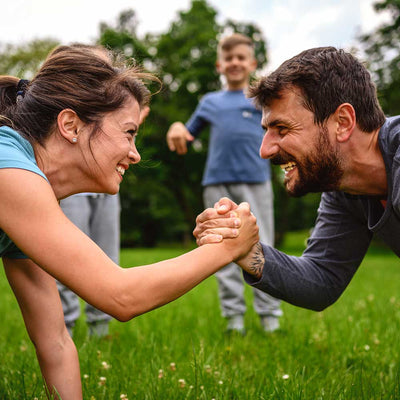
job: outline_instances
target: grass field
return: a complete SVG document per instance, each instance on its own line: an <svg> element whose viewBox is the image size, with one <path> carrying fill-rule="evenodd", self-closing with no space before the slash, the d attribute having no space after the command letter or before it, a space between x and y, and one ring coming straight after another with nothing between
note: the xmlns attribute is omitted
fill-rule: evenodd
<svg viewBox="0 0 400 400"><path fill-rule="evenodd" d="M102 339L88 339L83 318L76 327L75 340L80 356L84 395L84 399L152 399L156 400L191 399L294 399L298 400L339 399L400 399L400 260L388 250L374 246L370 251L349 287L336 304L319 314L283 303L282 329L277 333L265 334L260 327L257 316L250 305L246 315L247 335L243 337L227 337L224 333L224 322L220 316L215 277L211 277L185 296L170 304L127 323L112 322L110 338ZM14 298L1 268L0 279L0 307L2 319L0 326L0 399L45 399L42 380L32 345L29 341ZM121 250L121 262L123 266L146 264L180 254L184 250L171 248ZM305 234L290 234L283 249L291 254L300 254L304 246ZM249 306L252 299L250 287L245 287Z"/></svg>

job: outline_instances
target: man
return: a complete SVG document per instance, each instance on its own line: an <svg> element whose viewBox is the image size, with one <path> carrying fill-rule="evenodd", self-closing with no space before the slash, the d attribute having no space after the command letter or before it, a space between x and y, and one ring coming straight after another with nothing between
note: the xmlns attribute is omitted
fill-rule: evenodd
<svg viewBox="0 0 400 400"><path fill-rule="evenodd" d="M310 192L323 191L315 227L302 257L289 256L269 246L257 244L240 265L244 270L245 280L251 285L295 305L319 311L335 302L346 288L364 257L372 238L376 234L400 257L400 117L385 118L376 96L376 90L365 67L350 54L331 47L325 47L307 50L285 62L273 73L261 79L249 92L263 111L262 125L266 131L260 150L261 156L282 167L285 174L284 184L288 193L294 196L300 196ZM216 206L216 210L208 209L199 216L195 234L199 244L220 240L219 233L228 238L232 233L223 226L232 227L230 218L220 218L236 205L227 199L222 199Z"/></svg>

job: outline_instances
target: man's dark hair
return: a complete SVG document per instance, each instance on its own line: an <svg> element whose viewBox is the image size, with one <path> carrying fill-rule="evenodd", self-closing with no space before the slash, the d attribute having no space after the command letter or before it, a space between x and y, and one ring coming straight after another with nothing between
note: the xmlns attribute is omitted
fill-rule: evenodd
<svg viewBox="0 0 400 400"><path fill-rule="evenodd" d="M254 98L256 105L261 107L268 106L272 100L280 98L283 90L293 87L300 89L303 97L304 107L314 113L315 122L321 125L334 113L340 104L349 103L354 107L358 126L362 131L371 132L381 127L386 119L378 101L375 86L367 69L351 54L343 50L332 47L321 47L306 50L286 61L271 74L262 78L249 89L249 96Z"/></svg>

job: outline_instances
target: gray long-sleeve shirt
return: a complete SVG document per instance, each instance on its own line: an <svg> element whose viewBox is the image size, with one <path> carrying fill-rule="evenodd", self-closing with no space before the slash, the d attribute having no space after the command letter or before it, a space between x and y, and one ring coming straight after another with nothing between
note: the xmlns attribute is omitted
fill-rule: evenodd
<svg viewBox="0 0 400 400"><path fill-rule="evenodd" d="M387 119L379 133L379 144L385 164L387 177L388 193L385 209L380 200L372 196L360 196L350 195L343 192L326 192L322 194L315 226L311 236L308 240L307 247L301 257L289 256L269 246L263 245L265 261L262 277L258 280L245 272L244 276L247 283L294 305L319 311L335 302L346 288L365 256L373 235L379 236L393 251L396 255L400 256L400 116Z"/></svg>

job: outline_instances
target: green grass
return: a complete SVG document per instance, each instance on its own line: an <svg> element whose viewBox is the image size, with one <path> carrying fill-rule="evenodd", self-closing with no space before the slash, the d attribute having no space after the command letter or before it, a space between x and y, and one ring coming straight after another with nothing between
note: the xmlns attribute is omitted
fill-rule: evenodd
<svg viewBox="0 0 400 400"><path fill-rule="evenodd" d="M75 340L80 356L84 395L84 399L120 399L121 394L126 394L128 399L274 399L312 400L323 399L400 399L400 298L399 294L400 260L389 251L380 247L374 247L370 251L350 285L338 302L323 312L318 313L283 304L282 330L278 333L265 335L259 324L258 318L250 305L252 298L250 287L246 287L246 294L249 305L246 320L248 334L244 337L225 337L224 322L220 315L215 277L211 277L181 299L124 324L114 321L111 325L111 336L106 339L88 339L84 319L79 320L76 330ZM2 319L0 326L0 399L45 399L43 385L33 348L28 339L14 298L2 271L0 277L0 308ZM122 250L121 264L125 266L150 263L181 254L182 249L146 249ZM298 233L289 235L284 247L290 254L300 254L304 246L305 234ZM100 377L106 377L105 385L99 385ZM103 362L111 367L105 370Z"/></svg>

